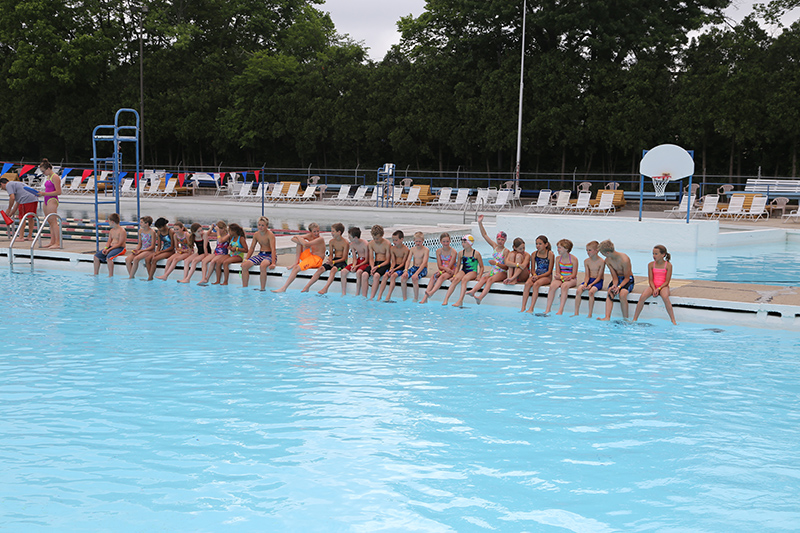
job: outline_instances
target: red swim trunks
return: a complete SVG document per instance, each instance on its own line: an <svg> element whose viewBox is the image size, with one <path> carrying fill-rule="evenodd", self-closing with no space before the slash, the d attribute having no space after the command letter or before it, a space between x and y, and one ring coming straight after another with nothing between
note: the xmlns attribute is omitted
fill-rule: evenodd
<svg viewBox="0 0 800 533"><path fill-rule="evenodd" d="M29 202L31 203L20 204L18 210L20 220L28 213L32 213L36 216L38 206L38 202Z"/></svg>
<svg viewBox="0 0 800 533"><path fill-rule="evenodd" d="M369 269L369 264L367 258L359 258L354 264L352 263L345 267L345 270L352 272L359 272Z"/></svg>

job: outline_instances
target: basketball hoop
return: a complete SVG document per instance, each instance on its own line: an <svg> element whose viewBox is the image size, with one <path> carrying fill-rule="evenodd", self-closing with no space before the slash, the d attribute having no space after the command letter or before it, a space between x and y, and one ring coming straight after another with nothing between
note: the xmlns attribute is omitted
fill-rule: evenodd
<svg viewBox="0 0 800 533"><path fill-rule="evenodd" d="M654 176L651 177L656 197L663 197L665 194L666 186L671 180L671 174L662 174L664 175Z"/></svg>

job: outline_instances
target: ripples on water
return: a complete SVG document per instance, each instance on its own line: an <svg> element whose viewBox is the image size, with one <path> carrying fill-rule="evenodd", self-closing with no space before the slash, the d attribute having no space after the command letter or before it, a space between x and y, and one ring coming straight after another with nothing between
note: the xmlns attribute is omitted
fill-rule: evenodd
<svg viewBox="0 0 800 533"><path fill-rule="evenodd" d="M49 272L27 273L0 272L0 291L11 312L2 323L3 355L0 359L0 445L3 477L0 527L10 530L149 530L157 523L163 530L317 530L476 531L793 530L800 521L800 415L797 335L719 326L725 331L655 321L651 327L556 317L524 317L509 309L402 304L392 305L294 293L279 296L233 287L200 287Z"/></svg>

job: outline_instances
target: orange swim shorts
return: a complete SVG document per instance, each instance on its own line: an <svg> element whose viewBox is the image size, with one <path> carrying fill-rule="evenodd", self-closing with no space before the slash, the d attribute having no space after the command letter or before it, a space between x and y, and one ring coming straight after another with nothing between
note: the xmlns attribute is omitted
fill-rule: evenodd
<svg viewBox="0 0 800 533"><path fill-rule="evenodd" d="M320 257L313 254L310 249L306 249L301 252L299 265L302 272L313 268L319 268L323 262L323 258Z"/></svg>

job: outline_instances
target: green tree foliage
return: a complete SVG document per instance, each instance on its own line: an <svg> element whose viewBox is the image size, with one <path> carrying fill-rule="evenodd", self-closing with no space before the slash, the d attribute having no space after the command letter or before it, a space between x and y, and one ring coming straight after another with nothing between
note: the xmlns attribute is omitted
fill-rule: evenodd
<svg viewBox="0 0 800 533"><path fill-rule="evenodd" d="M0 0L0 107L0 154L5 159L47 157L89 161L91 128L110 121L119 107L139 108L139 37L143 42L146 165L211 165L351 167L373 168L389 160L403 167L509 172L514 168L523 6L520 0L429 0L420 17L404 17L397 23L403 38L379 63L368 60L362 45L339 35L319 0L143 0L145 12L135 0ZM633 171L643 149L671 141L699 151L703 170L710 172L751 172L759 166L796 173L796 152L800 137L800 107L795 102L800 83L800 29L796 25L772 38L751 17L734 27L716 25L730 0L596 0L592 2L528 0L523 131L523 171ZM760 17L778 16L797 5L799 0L775 0L757 9Z"/></svg>

